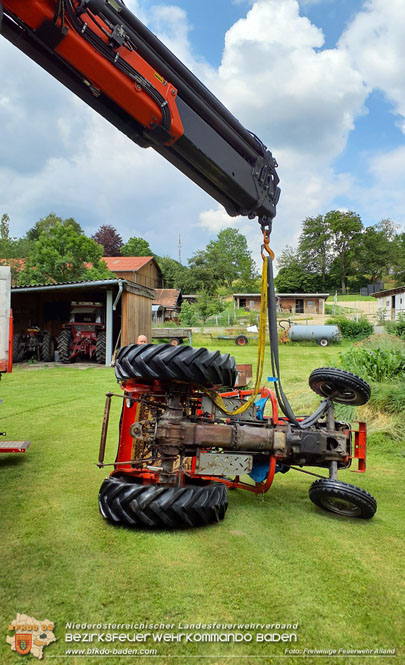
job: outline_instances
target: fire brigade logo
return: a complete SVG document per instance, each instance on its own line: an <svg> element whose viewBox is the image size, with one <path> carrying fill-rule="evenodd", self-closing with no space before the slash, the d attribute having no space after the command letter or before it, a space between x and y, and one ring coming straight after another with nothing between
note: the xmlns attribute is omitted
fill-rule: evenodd
<svg viewBox="0 0 405 665"><path fill-rule="evenodd" d="M32 633L17 633L15 636L15 648L18 653L24 655L28 654L30 652L32 645Z"/></svg>
<svg viewBox="0 0 405 665"><path fill-rule="evenodd" d="M6 640L12 650L22 655L26 655L30 653L39 659L43 659L43 649L57 639L53 633L54 627L54 623L46 619L39 621L33 617L23 614L17 613L16 618L9 624L9 631L16 633L12 636L7 636Z"/></svg>

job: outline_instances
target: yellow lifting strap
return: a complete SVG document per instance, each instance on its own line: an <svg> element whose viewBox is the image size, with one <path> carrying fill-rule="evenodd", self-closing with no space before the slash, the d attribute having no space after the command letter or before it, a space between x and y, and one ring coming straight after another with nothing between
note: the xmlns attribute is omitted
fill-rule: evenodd
<svg viewBox="0 0 405 665"><path fill-rule="evenodd" d="M255 382L253 393L245 403L233 411L227 409L226 405L222 397L217 393L205 388L201 388L221 410L228 415L237 415L245 412L255 401L260 389L262 378L264 363L264 358L266 339L267 297L267 272L268 258L263 255L263 260L261 280L261 300L259 324L259 338L258 347L257 366Z"/></svg>

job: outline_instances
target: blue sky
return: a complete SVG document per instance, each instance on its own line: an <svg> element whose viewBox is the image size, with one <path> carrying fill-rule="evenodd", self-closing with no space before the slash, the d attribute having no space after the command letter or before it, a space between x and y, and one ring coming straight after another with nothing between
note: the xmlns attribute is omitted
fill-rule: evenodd
<svg viewBox="0 0 405 665"><path fill-rule="evenodd" d="M405 44L405 9L403 0L196 0L159 1L127 0L126 4L200 77L243 123L266 143L278 160L282 192L271 243L278 254L286 244L295 245L303 218L337 208L355 210L367 226L390 216L405 231ZM133 235L146 237L155 253L178 257L178 237L181 233L183 262L204 246L225 226L234 226L247 236L252 251L256 254L259 240L256 222L229 218L220 206L151 150L142 151L4 40L0 38L0 128L0 211L10 214L13 235L21 235L41 217L52 211L62 216L74 216L90 235L103 223L112 223L126 240Z"/></svg>

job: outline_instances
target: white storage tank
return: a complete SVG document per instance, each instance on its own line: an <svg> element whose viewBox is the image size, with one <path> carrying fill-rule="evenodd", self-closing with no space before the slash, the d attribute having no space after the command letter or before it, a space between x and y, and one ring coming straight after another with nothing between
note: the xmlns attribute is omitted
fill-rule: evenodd
<svg viewBox="0 0 405 665"><path fill-rule="evenodd" d="M288 331L288 335L292 341L306 341L311 340L315 341L322 346L326 346L332 342L336 342L340 340L340 332L338 326L334 325L299 325L293 324Z"/></svg>

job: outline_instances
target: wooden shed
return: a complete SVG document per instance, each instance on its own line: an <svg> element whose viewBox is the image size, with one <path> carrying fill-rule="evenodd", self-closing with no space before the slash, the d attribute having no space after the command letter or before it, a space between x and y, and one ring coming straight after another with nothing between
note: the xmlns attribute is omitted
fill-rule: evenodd
<svg viewBox="0 0 405 665"><path fill-rule="evenodd" d="M162 287L162 273L160 268L154 257L134 257L121 256L117 257L102 257L107 265L108 269L115 274L119 278L127 280L152 289L158 289Z"/></svg>
<svg viewBox="0 0 405 665"><path fill-rule="evenodd" d="M23 332L29 326L35 325L50 332L55 338L59 334L62 324L68 321L72 302L101 302L104 308L105 316L107 349L106 354L106 365L110 364L114 347L135 343L139 334L143 334L151 341L152 303L155 296L154 290L125 279L109 279L93 281L71 283L13 287L11 291L11 304L13 311L15 333Z"/></svg>

